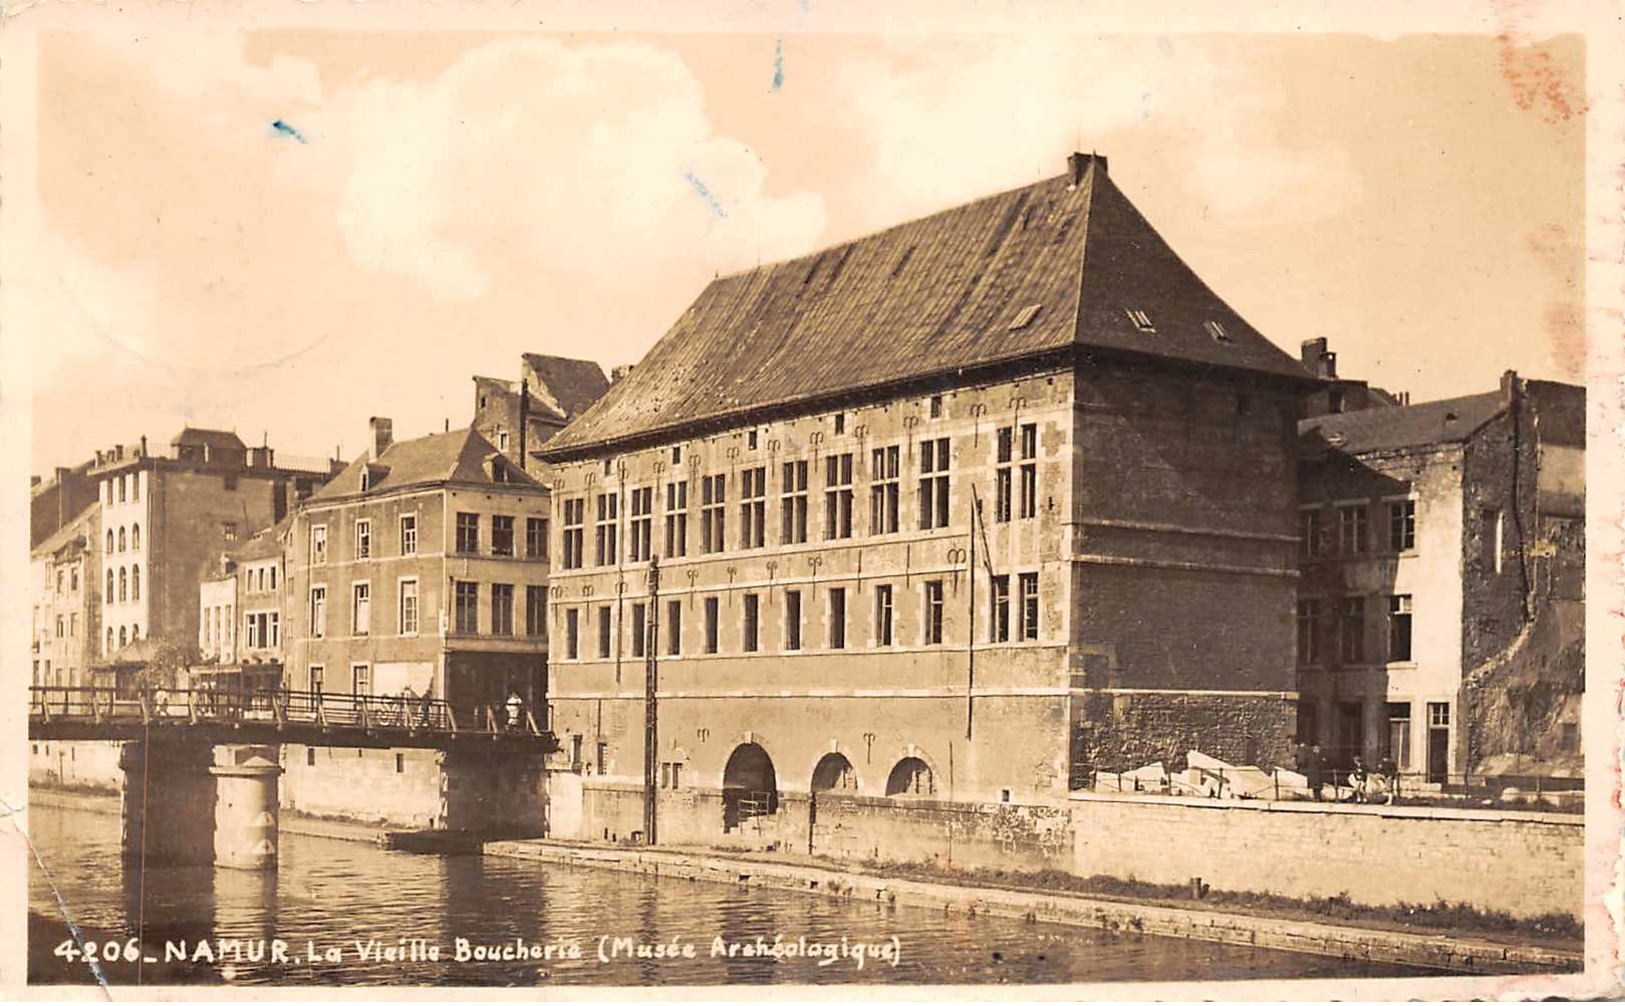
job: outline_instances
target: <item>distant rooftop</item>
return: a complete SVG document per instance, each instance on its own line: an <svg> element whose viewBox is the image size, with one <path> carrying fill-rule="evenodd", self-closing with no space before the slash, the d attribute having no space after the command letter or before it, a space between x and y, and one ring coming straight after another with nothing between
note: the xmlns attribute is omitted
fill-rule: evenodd
<svg viewBox="0 0 1625 1006"><path fill-rule="evenodd" d="M451 482L497 485L540 487L538 483L515 464L509 463L491 443L471 428L467 428L390 443L374 461L370 452L357 457L338 475L310 496L307 502L316 503L366 493L382 492L412 486Z"/></svg>
<svg viewBox="0 0 1625 1006"><path fill-rule="evenodd" d="M1462 397L1403 406L1386 406L1319 416L1299 422L1300 436L1352 454L1461 442L1501 412L1507 402L1502 392L1496 391Z"/></svg>

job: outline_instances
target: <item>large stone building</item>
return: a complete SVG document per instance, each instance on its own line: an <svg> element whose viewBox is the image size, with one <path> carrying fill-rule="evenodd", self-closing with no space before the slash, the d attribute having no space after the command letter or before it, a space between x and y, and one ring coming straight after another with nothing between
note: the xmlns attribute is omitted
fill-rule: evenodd
<svg viewBox="0 0 1625 1006"><path fill-rule="evenodd" d="M515 689L534 710L545 700L547 649L546 613L548 493L480 435L468 428L395 443L389 419L373 419L371 447L299 508L290 525L285 571L288 610L282 624L289 690L378 696L431 695L447 699L470 717L486 705L500 706Z"/></svg>
<svg viewBox="0 0 1625 1006"><path fill-rule="evenodd" d="M1302 580L1297 612L1301 739L1321 744L1342 765L1358 754L1372 764L1386 757L1424 786L1458 785L1470 778L1581 778L1578 713L1583 690L1584 472L1584 388L1520 378L1509 371L1497 391L1399 407L1383 403L1303 420L1300 523ZM1324 358L1324 344L1307 343L1305 357Z"/></svg>
<svg viewBox="0 0 1625 1006"><path fill-rule="evenodd" d="M100 509L90 504L34 546L31 552L31 588L33 607L32 684L77 687L89 684L88 668L99 652L98 638L99 594L99 549Z"/></svg>
<svg viewBox="0 0 1625 1006"><path fill-rule="evenodd" d="M211 563L224 548L279 520L332 475L325 463L278 465L270 447L248 448L230 432L187 428L173 439L167 455L149 451L144 437L139 446L122 445L98 453L89 473L97 484L99 514L101 659L107 669L137 668L156 650L153 644L120 655L120 649L146 639L188 648L199 633L199 585Z"/></svg>
<svg viewBox="0 0 1625 1006"><path fill-rule="evenodd" d="M806 847L817 793L845 794L895 807L935 800L1054 805L1093 770L1179 760L1192 747L1245 763L1281 761L1293 733L1296 425L1300 397L1318 382L1226 305L1181 261L1109 178L1104 157L1072 155L1065 174L812 254L713 281L631 373L539 452L553 468L554 521L552 721L564 750L551 785L554 835L627 836L655 824L660 841L714 840L739 833Z"/></svg>

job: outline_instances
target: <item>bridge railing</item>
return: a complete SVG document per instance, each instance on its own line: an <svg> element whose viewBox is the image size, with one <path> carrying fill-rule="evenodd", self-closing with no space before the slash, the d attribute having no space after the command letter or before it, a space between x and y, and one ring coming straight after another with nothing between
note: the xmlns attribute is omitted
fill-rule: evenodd
<svg viewBox="0 0 1625 1006"><path fill-rule="evenodd" d="M40 720L67 719L100 723L263 723L274 726L298 725L361 730L370 734L479 734L542 737L547 728L545 712L540 723L530 708L489 705L455 705L443 699L424 696L258 690L203 689L131 691L96 687L33 686L30 690L30 718Z"/></svg>

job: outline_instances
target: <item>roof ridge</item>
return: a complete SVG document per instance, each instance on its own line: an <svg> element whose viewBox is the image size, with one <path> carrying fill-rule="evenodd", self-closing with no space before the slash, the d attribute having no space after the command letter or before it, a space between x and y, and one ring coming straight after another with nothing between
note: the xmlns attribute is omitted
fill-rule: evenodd
<svg viewBox="0 0 1625 1006"><path fill-rule="evenodd" d="M865 243L905 228L911 227L947 214L969 210L1012 195L1064 179L1068 175L1049 175L1026 184L1007 188L964 202L953 204L879 228L821 246L793 257L766 262L714 276L712 283L738 278L765 269L776 269L825 255L844 247Z"/></svg>

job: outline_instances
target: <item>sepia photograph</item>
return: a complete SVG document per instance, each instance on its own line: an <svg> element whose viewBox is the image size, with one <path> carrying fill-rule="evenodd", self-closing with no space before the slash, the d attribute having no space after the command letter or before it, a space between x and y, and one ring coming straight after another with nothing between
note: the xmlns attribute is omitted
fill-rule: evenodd
<svg viewBox="0 0 1625 1006"><path fill-rule="evenodd" d="M5 373L4 716L0 995L71 1000L396 994L750 998L767 984L826 999L938 996L1175 999L1587 998L1619 992L1620 594L1620 33L1609 5L1453 3L1424 18L1395 5L1293 21L1272 8L1163 23L1045 3L954 11L789 1L779 5L407 7L22 5L6 11L0 116L0 373Z"/></svg>

